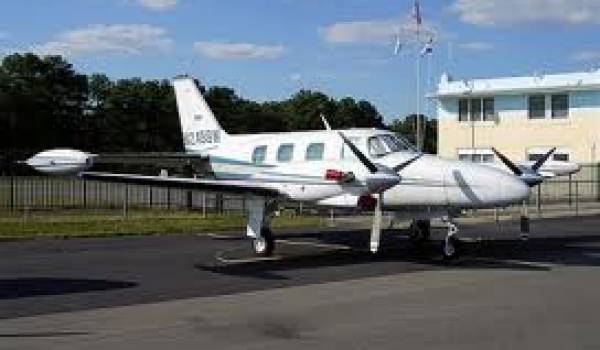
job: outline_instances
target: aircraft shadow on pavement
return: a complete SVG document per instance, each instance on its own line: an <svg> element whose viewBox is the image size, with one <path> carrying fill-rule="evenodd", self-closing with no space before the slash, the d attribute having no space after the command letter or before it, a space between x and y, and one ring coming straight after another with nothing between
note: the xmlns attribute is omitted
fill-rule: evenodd
<svg viewBox="0 0 600 350"><path fill-rule="evenodd" d="M108 280L82 279L52 278L38 277L36 278L22 278L0 279L0 300L7 299L15 299L29 297L49 295L57 295L109 290L131 288L139 285L133 282Z"/></svg>
<svg viewBox="0 0 600 350"><path fill-rule="evenodd" d="M506 269L548 272L552 265L600 266L600 235L593 235L545 238L537 238L526 241L517 239L466 241L460 243L461 256L456 260L446 261L441 258L441 243L440 239L416 246L397 231L384 231L380 251L376 256L367 252L369 233L366 229L343 232L277 235L279 240L307 240L324 244L341 245L350 248L346 250L323 250L316 252L307 246L296 248L305 250L299 253L286 255L286 249L279 245L281 258L277 260L263 261L252 261L229 264L196 264L195 268L216 273L274 280L287 280L291 278L285 271L341 266L354 267L359 269L361 265L393 263L384 268L374 268L370 275L383 275L387 274L451 268L466 269ZM240 245L242 251L251 256L250 250Z"/></svg>

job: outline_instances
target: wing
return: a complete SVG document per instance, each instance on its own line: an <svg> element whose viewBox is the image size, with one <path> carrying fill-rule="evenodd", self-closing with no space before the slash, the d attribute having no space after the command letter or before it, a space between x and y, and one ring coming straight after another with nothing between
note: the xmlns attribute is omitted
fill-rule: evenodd
<svg viewBox="0 0 600 350"><path fill-rule="evenodd" d="M221 192L237 194L248 194L257 195L265 197L280 197L285 195L272 187L267 183L260 183L251 181L233 180L200 179L171 177L151 176L124 174L89 172L82 172L79 176L84 179L108 182L163 187Z"/></svg>

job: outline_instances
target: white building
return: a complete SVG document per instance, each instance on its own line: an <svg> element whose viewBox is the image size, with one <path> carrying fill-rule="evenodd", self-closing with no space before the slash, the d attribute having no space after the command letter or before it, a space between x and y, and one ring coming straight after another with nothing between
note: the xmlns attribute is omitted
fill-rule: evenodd
<svg viewBox="0 0 600 350"><path fill-rule="evenodd" d="M567 160L579 163L594 163L600 160L597 148L600 141L600 70L588 72L501 78L464 80L453 80L447 75L442 75L437 91L429 96L438 100L437 115L439 119L438 150L440 155L449 158L460 158L486 162L495 161L491 148L494 147L515 160L535 159L552 147L558 148L554 158L558 160Z"/></svg>

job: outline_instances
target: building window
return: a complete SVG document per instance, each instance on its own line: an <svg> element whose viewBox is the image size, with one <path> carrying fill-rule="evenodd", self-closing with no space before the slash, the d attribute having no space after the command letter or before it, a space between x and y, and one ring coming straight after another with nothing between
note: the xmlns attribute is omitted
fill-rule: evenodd
<svg viewBox="0 0 600 350"><path fill-rule="evenodd" d="M552 111L551 114L553 119L560 119L568 117L569 105L569 99L567 94L555 94L551 96L551 107Z"/></svg>
<svg viewBox="0 0 600 350"><path fill-rule="evenodd" d="M484 98L483 101L483 120L486 121L494 121L495 119L495 113L494 98Z"/></svg>
<svg viewBox="0 0 600 350"><path fill-rule="evenodd" d="M478 163L492 163L495 161L495 157L491 149L462 149L458 151L458 157L460 161L464 161Z"/></svg>
<svg viewBox="0 0 600 350"><path fill-rule="evenodd" d="M469 119L468 115L469 111L469 100L467 99L460 99L459 102L459 121L464 122L468 121Z"/></svg>
<svg viewBox="0 0 600 350"><path fill-rule="evenodd" d="M277 154L277 161L280 162L289 162L292 160L294 145L292 144L283 144L279 146Z"/></svg>
<svg viewBox="0 0 600 350"><path fill-rule="evenodd" d="M485 163L493 163L494 161L494 155L492 154L482 154L482 162Z"/></svg>
<svg viewBox="0 0 600 350"><path fill-rule="evenodd" d="M553 160L555 161L559 161L568 162L570 158L569 155L570 154L562 153L555 153L553 156Z"/></svg>
<svg viewBox="0 0 600 350"><path fill-rule="evenodd" d="M471 161L472 158L470 154L459 154L459 160L462 161Z"/></svg>
<svg viewBox="0 0 600 350"><path fill-rule="evenodd" d="M539 153L530 153L528 156L528 160L531 161L535 162L542 158L543 156L543 154Z"/></svg>
<svg viewBox="0 0 600 350"><path fill-rule="evenodd" d="M324 154L324 144L322 143L312 143L307 147L305 159L308 161L314 161L323 160Z"/></svg>
<svg viewBox="0 0 600 350"><path fill-rule="evenodd" d="M529 119L544 119L546 113L545 100L545 95L530 95L528 98L528 113Z"/></svg>
<svg viewBox="0 0 600 350"><path fill-rule="evenodd" d="M482 100L480 99L471 99L470 102L470 117L471 121L481 121L482 119Z"/></svg>
<svg viewBox="0 0 600 350"><path fill-rule="evenodd" d="M475 121L473 122L482 121L491 121L495 120L494 98L491 97L488 98L459 99L459 113L458 117L460 122Z"/></svg>
<svg viewBox="0 0 600 350"><path fill-rule="evenodd" d="M259 146L254 149L252 156L252 163L256 164L260 164L264 163L266 156L266 154L267 146Z"/></svg>
<svg viewBox="0 0 600 350"><path fill-rule="evenodd" d="M561 152L557 152L553 154L552 159L555 161L559 161L568 162L570 158L569 154L563 151ZM528 160L534 162L535 162L542 158L545 154L545 152L541 152L541 149L540 151L536 151L533 153L529 153L528 156Z"/></svg>

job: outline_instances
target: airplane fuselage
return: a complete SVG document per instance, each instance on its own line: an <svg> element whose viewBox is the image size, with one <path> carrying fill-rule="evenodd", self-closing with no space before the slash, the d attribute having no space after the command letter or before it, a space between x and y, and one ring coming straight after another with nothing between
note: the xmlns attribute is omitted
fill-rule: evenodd
<svg viewBox="0 0 600 350"><path fill-rule="evenodd" d="M186 146L186 152L208 154L213 174L218 179L260 181L284 194L290 200L312 202L325 206L340 207L357 207L360 198L369 192L365 183L357 179L363 178L367 170L344 145L342 140L334 130L244 135L229 135L217 144L189 142ZM530 189L521 180L504 171L473 163L444 159L431 155L423 155L419 160L402 171L400 183L384 192L382 204L388 211L415 208L432 210L450 208L480 208L504 206L520 202L529 197ZM389 131L373 129L349 129L341 131L376 164L391 167L404 162L418 155L408 144L402 149L390 150L385 143L372 140L386 135L396 136ZM352 174L355 180L345 181L327 178L327 172L332 170L345 174ZM385 149L373 149L376 142Z"/></svg>

